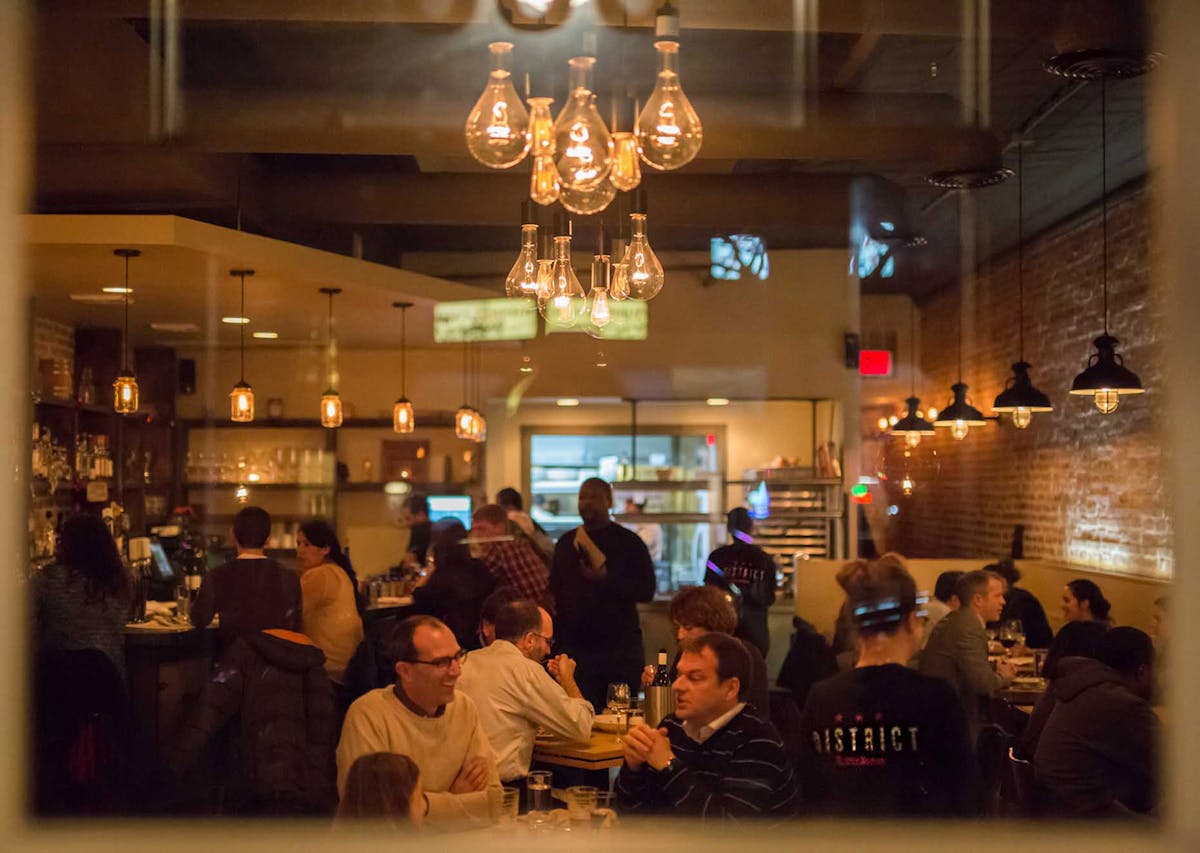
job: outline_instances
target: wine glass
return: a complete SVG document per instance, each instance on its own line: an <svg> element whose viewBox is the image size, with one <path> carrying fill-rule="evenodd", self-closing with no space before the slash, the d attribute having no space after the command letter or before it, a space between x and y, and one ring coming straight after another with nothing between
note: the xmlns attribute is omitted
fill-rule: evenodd
<svg viewBox="0 0 1200 853"><path fill-rule="evenodd" d="M1000 643L1010 652L1018 643L1018 637L1023 637L1024 632L1021 620L1017 619L1010 619L1004 621L1001 625L999 635Z"/></svg>
<svg viewBox="0 0 1200 853"><path fill-rule="evenodd" d="M627 711L630 705L630 689L628 684L622 683L609 683L607 690L607 707L610 713L622 715Z"/></svg>

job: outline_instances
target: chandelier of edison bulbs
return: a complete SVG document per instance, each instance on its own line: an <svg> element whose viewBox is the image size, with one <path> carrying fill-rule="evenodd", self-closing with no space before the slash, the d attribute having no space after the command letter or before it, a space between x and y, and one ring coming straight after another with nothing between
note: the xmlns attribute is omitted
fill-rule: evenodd
<svg viewBox="0 0 1200 853"><path fill-rule="evenodd" d="M654 43L659 62L654 90L638 114L632 131L611 132L597 108L593 79L596 57L580 55L569 60L569 95L557 118L552 118L552 98L527 98L528 110L518 95L508 68L514 46L507 41L489 44L493 67L483 92L467 117L465 136L469 152L483 165L498 169L510 168L529 156L531 160L530 199L543 206L559 202L570 212L587 216L605 210L618 192L632 190L641 182L641 162L657 170L676 170L694 159L702 146L702 123L681 86L678 70L679 42L665 39Z"/></svg>

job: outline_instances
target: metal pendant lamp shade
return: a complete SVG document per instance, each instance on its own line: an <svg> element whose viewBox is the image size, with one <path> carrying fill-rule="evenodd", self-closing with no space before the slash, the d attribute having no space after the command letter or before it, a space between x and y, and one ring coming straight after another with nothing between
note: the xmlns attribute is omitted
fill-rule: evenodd
<svg viewBox="0 0 1200 853"><path fill-rule="evenodd" d="M1008 380L1005 388L996 398L992 408L997 412L1014 412L1020 409L1025 409L1031 412L1048 412L1053 410L1049 397L1033 385L1028 373L1030 365L1023 361L1012 364L1013 375Z"/></svg>
<svg viewBox="0 0 1200 853"><path fill-rule="evenodd" d="M931 436L936 434L935 426L919 414L920 399L915 396L911 396L906 399L907 414L893 425L890 430L893 436L903 436L908 446L913 448L919 444L922 436Z"/></svg>
<svg viewBox="0 0 1200 853"><path fill-rule="evenodd" d="M1096 352L1091 355L1087 367L1073 380L1070 395L1093 396L1096 406L1101 412L1108 414L1116 409L1119 396L1146 393L1141 381L1135 373L1124 366L1122 357L1114 351L1119 339L1106 334L1095 339Z"/></svg>
<svg viewBox="0 0 1200 853"><path fill-rule="evenodd" d="M952 427L955 423L960 421L964 422L969 426L981 426L986 425L987 421L982 412L967 402L966 397L968 386L961 381L951 386L953 396L952 400L939 414L934 423L936 427Z"/></svg>

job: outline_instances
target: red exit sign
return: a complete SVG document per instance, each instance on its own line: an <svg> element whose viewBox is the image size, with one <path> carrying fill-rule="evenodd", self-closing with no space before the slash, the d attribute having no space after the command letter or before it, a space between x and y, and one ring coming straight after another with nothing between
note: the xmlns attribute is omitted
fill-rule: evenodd
<svg viewBox="0 0 1200 853"><path fill-rule="evenodd" d="M892 375L892 352L885 350L859 350L859 373L863 376L882 376L886 377Z"/></svg>

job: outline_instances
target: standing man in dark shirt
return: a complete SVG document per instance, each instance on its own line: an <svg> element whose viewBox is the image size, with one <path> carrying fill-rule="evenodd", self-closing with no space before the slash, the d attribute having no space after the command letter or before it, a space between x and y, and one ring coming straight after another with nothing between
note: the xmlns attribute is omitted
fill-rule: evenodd
<svg viewBox="0 0 1200 853"><path fill-rule="evenodd" d="M237 549L236 558L206 574L190 613L191 623L198 628L207 627L215 614L220 617L219 632L222 648L228 648L236 638L272 629L301 630L301 590L298 576L264 555L264 547L270 534L271 520L269 514L260 507L246 507L236 514L233 526L233 535Z"/></svg>
<svg viewBox="0 0 1200 853"><path fill-rule="evenodd" d="M657 582L647 547L635 533L610 521L613 494L608 482L592 477L581 484L578 501L582 525L558 538L550 578L550 589L556 604L556 617L561 650L577 661L577 682L584 697L597 708L604 708L608 683L623 682L636 691L643 665L642 635L636 604L652 600Z"/></svg>
<svg viewBox="0 0 1200 853"><path fill-rule="evenodd" d="M731 535L731 543L718 548L707 558L704 584L714 585L728 591L735 585L741 597L740 621L733 635L754 644L765 658L769 650L768 610L776 597L776 566L773 558L752 542L753 522L746 507L736 507L727 514L727 528Z"/></svg>

